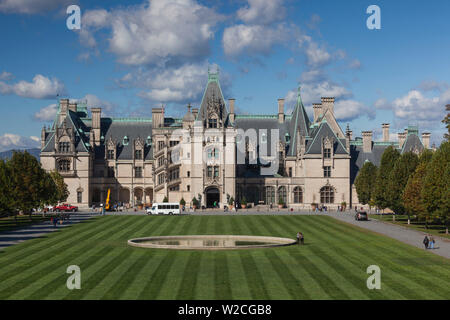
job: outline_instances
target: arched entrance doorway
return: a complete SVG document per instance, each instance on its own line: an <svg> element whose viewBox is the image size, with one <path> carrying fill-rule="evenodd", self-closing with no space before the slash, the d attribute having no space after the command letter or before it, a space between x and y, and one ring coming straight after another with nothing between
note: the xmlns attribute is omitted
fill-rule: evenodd
<svg viewBox="0 0 450 320"><path fill-rule="evenodd" d="M216 187L210 187L205 190L206 200L206 206L209 208L215 207L214 206L215 201L217 205L219 204L220 200L220 192L218 188Z"/></svg>

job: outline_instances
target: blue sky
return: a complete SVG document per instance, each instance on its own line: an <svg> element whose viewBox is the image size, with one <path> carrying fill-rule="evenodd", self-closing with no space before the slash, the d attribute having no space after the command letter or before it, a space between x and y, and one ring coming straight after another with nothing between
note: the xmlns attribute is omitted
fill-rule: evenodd
<svg viewBox="0 0 450 320"><path fill-rule="evenodd" d="M277 98L286 98L286 113L292 109L297 86L302 85L302 95L307 111L311 114L311 103L320 101L321 96L336 96L335 114L343 128L348 122L356 135L360 135L361 130L374 130L375 139L380 138L382 122L390 122L392 139L409 124L419 125L420 130L432 131L432 142L440 143L445 128L440 121L445 115L444 105L450 103L450 28L447 17L450 10L450 2L445 0L424 1L302 0L233 0L225 1L201 0L101 1L51 0L0 0L0 29L2 48L0 52L0 103L2 110L0 137L0 150L37 145L42 125L51 123L55 110L56 94L73 99L87 99L89 106L101 106L107 116L150 116L151 108L165 103L169 115L182 116L188 103L198 106L206 83L208 66L220 69L221 84L226 99L235 98L238 112L254 114L277 113ZM72 3L81 7L81 30L68 30L66 26L66 9ZM381 10L381 30L369 30L366 25L368 5L377 4Z"/></svg>

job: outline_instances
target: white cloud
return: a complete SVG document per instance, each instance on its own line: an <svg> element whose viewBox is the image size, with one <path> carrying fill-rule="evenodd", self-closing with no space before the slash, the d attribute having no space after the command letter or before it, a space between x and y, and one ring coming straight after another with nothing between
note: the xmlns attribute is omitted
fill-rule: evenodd
<svg viewBox="0 0 450 320"><path fill-rule="evenodd" d="M140 70L132 75L127 73L122 79L119 85L124 86L136 86L142 89L139 94L139 96L151 101L161 103L168 103L172 102L177 103L194 103L200 101L204 90L208 75L208 62L196 64L186 64L179 67L147 70ZM220 79L221 85L223 90L227 90L229 86L229 80L227 74L221 74ZM217 68L216 64L209 67L212 68Z"/></svg>
<svg viewBox="0 0 450 320"><path fill-rule="evenodd" d="M2 81L0 81L0 93L5 94L15 94L22 97L38 99L46 99L55 98L57 94L65 94L65 89L64 84L55 78L50 79L42 75L38 74L34 77L32 82L20 81L14 84L10 84Z"/></svg>
<svg viewBox="0 0 450 320"><path fill-rule="evenodd" d="M225 29L222 40L225 54L228 56L237 56L243 53L252 54L268 54L274 45L285 42L289 36L287 36L288 30L282 23L275 28L259 25L252 25L238 24Z"/></svg>
<svg viewBox="0 0 450 320"><path fill-rule="evenodd" d="M394 128L402 129L409 125L418 125L420 130L439 131L439 134L433 136L434 141L438 142L441 137L441 132L444 125L440 122L446 116L445 105L450 103L450 91L447 84L440 84L441 89L433 95L429 92L427 93L426 86L422 91L419 89L415 89L411 90L404 95L391 101L381 98L374 103L374 107L380 109L388 109L392 110L394 117ZM442 88L447 88L446 90L442 90Z"/></svg>
<svg viewBox="0 0 450 320"><path fill-rule="evenodd" d="M41 109L37 112L34 114L34 118L39 121L43 121L45 122L52 121L54 120L58 109L57 104L51 104Z"/></svg>
<svg viewBox="0 0 450 320"><path fill-rule="evenodd" d="M119 9L108 12L104 10L87 11L82 22L85 29L80 35L80 41L90 47L96 46L97 42L94 36L95 30L106 27L112 30L109 39L109 50L116 55L120 63L128 65L156 64L163 65L168 62L183 63L187 60L196 61L206 57L210 51L209 43L214 37L213 27L224 18L209 8L201 5L194 0L151 0L142 5Z"/></svg>
<svg viewBox="0 0 450 320"><path fill-rule="evenodd" d="M95 95L91 94L87 94L83 97L84 98L72 100L75 102L86 102L87 106L88 107L90 108L94 107L98 107L102 108L102 114L107 115L105 116L113 115L113 113L117 111L118 106L115 104L111 102L104 100L101 99Z"/></svg>
<svg viewBox="0 0 450 320"><path fill-rule="evenodd" d="M12 79L13 77L12 73L11 73L4 71L0 74L0 80L4 80L7 81Z"/></svg>
<svg viewBox="0 0 450 320"><path fill-rule="evenodd" d="M77 3L79 1L69 0L0 0L0 12L7 13L32 14L47 12L51 10L60 9L66 9L68 5Z"/></svg>
<svg viewBox="0 0 450 320"><path fill-rule="evenodd" d="M237 11L237 15L239 19L246 23L257 24L270 24L277 21L281 21L285 16L286 11L283 5L284 0L248 0L248 6L241 8Z"/></svg>
<svg viewBox="0 0 450 320"><path fill-rule="evenodd" d="M334 113L337 120L344 121L351 121L365 115L370 119L372 119L375 117L375 113L373 109L371 109L360 102L355 100L350 99L348 100L337 100L334 107Z"/></svg>
<svg viewBox="0 0 450 320"><path fill-rule="evenodd" d="M0 152L1 152L14 149L21 149L36 148L40 146L40 139L34 136L28 137L21 136L16 134L6 133L2 136L0 136Z"/></svg>

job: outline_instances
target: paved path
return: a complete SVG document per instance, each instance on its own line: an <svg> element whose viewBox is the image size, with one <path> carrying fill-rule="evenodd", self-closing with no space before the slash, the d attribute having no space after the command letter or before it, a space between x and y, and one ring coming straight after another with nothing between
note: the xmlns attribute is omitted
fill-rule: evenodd
<svg viewBox="0 0 450 320"><path fill-rule="evenodd" d="M0 233L0 249L16 244L20 243L27 240L45 236L47 234L61 229L66 227L86 220L90 218L95 215L88 213L71 213L70 220L66 220L63 225L57 225L57 227L53 226L50 221L47 221L40 223L35 224L18 229L4 232Z"/></svg>
<svg viewBox="0 0 450 320"><path fill-rule="evenodd" d="M354 213L343 213L331 212L326 214L338 220L343 221L356 226L370 230L395 239L405 243L419 248L425 250L422 242L426 233L405 227L396 225L387 222L383 222L375 219L369 219L369 221L356 221L354 218ZM436 242L435 249L429 249L428 251L444 257L450 259L450 241L441 237L434 236Z"/></svg>

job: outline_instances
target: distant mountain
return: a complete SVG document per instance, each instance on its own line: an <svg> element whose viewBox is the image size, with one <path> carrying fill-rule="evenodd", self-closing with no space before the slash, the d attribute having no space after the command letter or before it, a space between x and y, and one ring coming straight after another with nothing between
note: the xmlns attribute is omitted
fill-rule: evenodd
<svg viewBox="0 0 450 320"><path fill-rule="evenodd" d="M5 159L3 160L10 159L12 156L14 151L26 151L35 157L39 162L40 158L40 149L38 148L32 148L30 149L14 150L10 150L2 152L0 152L0 159Z"/></svg>

